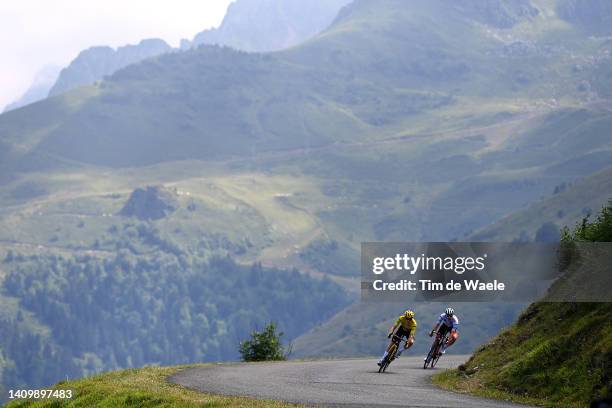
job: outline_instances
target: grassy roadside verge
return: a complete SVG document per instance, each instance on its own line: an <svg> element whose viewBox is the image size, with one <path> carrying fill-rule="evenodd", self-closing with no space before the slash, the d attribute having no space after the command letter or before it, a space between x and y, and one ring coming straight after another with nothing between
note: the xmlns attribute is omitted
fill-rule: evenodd
<svg viewBox="0 0 612 408"><path fill-rule="evenodd" d="M462 394L467 394L487 398L537 406L547 406L544 401L534 398L518 395L492 388L487 388L479 379L467 376L463 376L461 372L455 369L451 369L438 374L432 377L432 383L437 386L444 389Z"/></svg>
<svg viewBox="0 0 612 408"><path fill-rule="evenodd" d="M189 390L181 386L169 383L167 378L180 370L192 366L177 366L175 367L149 367L105 373L88 378L65 382L61 382L50 388L72 390L75 396L72 400L14 401L8 404L6 408L26 407L31 408L78 408L82 407L105 408L169 407L178 408L207 407L235 407L278 408L299 407L295 405L274 401L263 401L247 398L218 396Z"/></svg>
<svg viewBox="0 0 612 408"><path fill-rule="evenodd" d="M612 325L609 320L612 315L612 303L560 303L538 302L529 306L522 314L516 323L490 342L480 347L468 361L457 369L447 371L434 377L434 384L453 391L547 407L585 407L592 400L610 396L610 369L612 362Z"/></svg>

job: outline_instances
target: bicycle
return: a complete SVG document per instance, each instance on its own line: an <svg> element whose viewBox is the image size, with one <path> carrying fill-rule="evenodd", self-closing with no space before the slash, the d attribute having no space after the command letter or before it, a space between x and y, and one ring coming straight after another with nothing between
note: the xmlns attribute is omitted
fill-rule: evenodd
<svg viewBox="0 0 612 408"><path fill-rule="evenodd" d="M392 342L391 346L387 355L383 360L379 368L378 373L384 373L393 360L395 360L397 355L397 351L399 350L399 346L402 340L400 336L394 334L392 338Z"/></svg>
<svg viewBox="0 0 612 408"><path fill-rule="evenodd" d="M423 368L427 369L428 365L433 369L441 356L440 351L441 348L446 341L449 333L448 332L443 335L439 335L436 331L436 337L425 360Z"/></svg>

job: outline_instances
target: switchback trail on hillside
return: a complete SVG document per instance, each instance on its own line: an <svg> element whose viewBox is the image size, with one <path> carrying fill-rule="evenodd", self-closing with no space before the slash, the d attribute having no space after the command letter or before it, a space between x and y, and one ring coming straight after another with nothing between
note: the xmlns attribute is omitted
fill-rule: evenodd
<svg viewBox="0 0 612 408"><path fill-rule="evenodd" d="M467 360L468 356L445 356L439 360L439 368L424 370L422 357L411 357L405 356L394 362L384 374L377 373L376 358L297 362L295 361L271 363L223 364L187 369L170 377L169 381L195 390L215 394L250 397L320 406L354 407L391 406L426 407L472 407L476 408L493 407L524 407L520 405L469 396L441 390L431 384L431 375L456 366Z"/></svg>

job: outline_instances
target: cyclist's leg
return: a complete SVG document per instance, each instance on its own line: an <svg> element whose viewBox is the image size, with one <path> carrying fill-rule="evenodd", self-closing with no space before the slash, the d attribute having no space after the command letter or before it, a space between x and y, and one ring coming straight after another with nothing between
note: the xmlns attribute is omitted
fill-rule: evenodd
<svg viewBox="0 0 612 408"><path fill-rule="evenodd" d="M415 340L414 335L415 334L411 334L406 340L405 344L404 349L408 349L413 345Z"/></svg>
<svg viewBox="0 0 612 408"><path fill-rule="evenodd" d="M448 332L449 331L449 327L443 324L439 327L438 332L436 338L436 342L440 341L440 338L444 338ZM445 352L445 342L440 348L438 351L439 354L444 354Z"/></svg>
<svg viewBox="0 0 612 408"><path fill-rule="evenodd" d="M443 353L452 345L454 344L458 337L458 333L456 330L452 330L445 343L443 346Z"/></svg>
<svg viewBox="0 0 612 408"><path fill-rule="evenodd" d="M414 335L408 335L406 338L406 340L403 349L401 348L400 347L397 353L397 357L399 357L403 351L407 350L408 349L413 345L414 341Z"/></svg>
<svg viewBox="0 0 612 408"><path fill-rule="evenodd" d="M389 352L389 347L390 349L391 343L385 350L383 354L379 360L378 365L381 365L383 361L387 356Z"/></svg>
<svg viewBox="0 0 612 408"><path fill-rule="evenodd" d="M395 334L391 337L391 341L390 342L378 363L380 365L385 358L386 358L389 353L391 349L392 344L393 345L396 334Z"/></svg>
<svg viewBox="0 0 612 408"><path fill-rule="evenodd" d="M387 356L388 355L388 351L386 348L381 358L379 359L378 364L379 365L381 365L383 361Z"/></svg>
<svg viewBox="0 0 612 408"><path fill-rule="evenodd" d="M398 358L406 347L403 350L400 345L405 336L408 340L409 334L409 333L401 327L400 327L396 333L398 345L398 350L396 354Z"/></svg>

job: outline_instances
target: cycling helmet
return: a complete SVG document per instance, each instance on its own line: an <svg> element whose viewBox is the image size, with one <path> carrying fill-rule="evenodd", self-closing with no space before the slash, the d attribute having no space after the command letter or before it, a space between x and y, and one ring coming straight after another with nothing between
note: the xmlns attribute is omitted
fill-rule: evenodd
<svg viewBox="0 0 612 408"><path fill-rule="evenodd" d="M449 307L445 310L445 314L448 316L453 316L454 314L454 309L453 309Z"/></svg>
<svg viewBox="0 0 612 408"><path fill-rule="evenodd" d="M411 319L414 318L414 312L411 310L406 310L404 314L404 315L407 319Z"/></svg>

